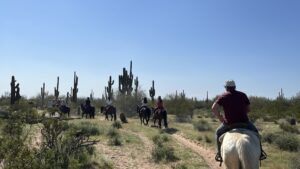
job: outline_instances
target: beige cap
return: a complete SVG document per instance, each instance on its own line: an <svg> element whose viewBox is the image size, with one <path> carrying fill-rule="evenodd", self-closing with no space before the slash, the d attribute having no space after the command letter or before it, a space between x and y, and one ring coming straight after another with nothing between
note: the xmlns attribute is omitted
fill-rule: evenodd
<svg viewBox="0 0 300 169"><path fill-rule="evenodd" d="M225 87L236 87L234 80L229 80L225 82Z"/></svg>

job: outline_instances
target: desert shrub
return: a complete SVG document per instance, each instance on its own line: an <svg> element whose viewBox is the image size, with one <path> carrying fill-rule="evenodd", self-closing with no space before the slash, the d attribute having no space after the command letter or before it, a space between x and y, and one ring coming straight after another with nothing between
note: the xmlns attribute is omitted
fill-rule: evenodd
<svg viewBox="0 0 300 169"><path fill-rule="evenodd" d="M122 145L122 141L120 135L115 135L117 136L114 136L110 138L108 143L110 144L108 145L115 146L121 146Z"/></svg>
<svg viewBox="0 0 300 169"><path fill-rule="evenodd" d="M277 136L276 134L272 133L263 133L262 136L261 140L263 141L261 142L266 142L270 144L272 144L275 140Z"/></svg>
<svg viewBox="0 0 300 169"><path fill-rule="evenodd" d="M200 131L210 131L211 129L211 127L208 122L204 120L200 120L200 121L193 123L194 129Z"/></svg>
<svg viewBox="0 0 300 169"><path fill-rule="evenodd" d="M202 141L203 139L203 137L201 136L197 136L197 141Z"/></svg>
<svg viewBox="0 0 300 169"><path fill-rule="evenodd" d="M165 106L168 110L168 113L173 114L177 116L179 116L179 120L183 118L184 117L188 117L192 118L193 116L193 110L195 106L194 105L194 101L191 99L186 98L184 93L179 94L181 95L173 94L171 94L166 97L165 100Z"/></svg>
<svg viewBox="0 0 300 169"><path fill-rule="evenodd" d="M212 139L206 135L205 136L205 142L208 143L212 143Z"/></svg>
<svg viewBox="0 0 300 169"><path fill-rule="evenodd" d="M113 165L105 160L103 159L101 159L98 165L98 163L95 164L96 167L93 168L97 169L113 169ZM92 167L91 169L93 169Z"/></svg>
<svg viewBox="0 0 300 169"><path fill-rule="evenodd" d="M162 145L164 146L155 146L155 147L152 152L152 156L155 162L159 162L163 160L167 161L168 162L172 162L178 160L178 157L176 157L174 152L174 148L168 146Z"/></svg>
<svg viewBox="0 0 300 169"><path fill-rule="evenodd" d="M165 143L169 141L169 137L165 134L158 134L160 135L155 135L152 139L155 145L161 146Z"/></svg>
<svg viewBox="0 0 300 169"><path fill-rule="evenodd" d="M76 125L74 124L69 125L72 130L82 131L80 132L87 134L91 136L96 136L102 134L102 132L99 127L95 124L88 122L82 122Z"/></svg>
<svg viewBox="0 0 300 169"><path fill-rule="evenodd" d="M108 130L107 135L108 136L109 136L108 144L114 146L118 146L122 145L122 142L121 137L117 129L113 127L112 127Z"/></svg>
<svg viewBox="0 0 300 169"><path fill-rule="evenodd" d="M117 130L118 129L113 128L109 128L109 130L107 132L107 136L111 137L111 138L119 135L119 134Z"/></svg>
<svg viewBox="0 0 300 169"><path fill-rule="evenodd" d="M181 123L190 123L192 120L193 119L189 116L187 116L177 115L175 119L176 122Z"/></svg>
<svg viewBox="0 0 300 169"><path fill-rule="evenodd" d="M167 135L163 134L161 134L154 136L152 139L155 145L154 149L152 151L152 158L153 158L155 162L159 162L163 160L167 161L165 162L170 162L178 160L178 157L176 157L174 152L174 148L168 146L167 143L169 141L169 137Z"/></svg>
<svg viewBox="0 0 300 169"><path fill-rule="evenodd" d="M299 141L297 137L291 134L285 133L287 134L278 135L275 140L274 142L276 146L282 150L290 151L294 152L292 151L298 151L299 149Z"/></svg>
<svg viewBox="0 0 300 169"><path fill-rule="evenodd" d="M118 129L122 128L122 124L118 121L115 121L112 125L112 127Z"/></svg>
<svg viewBox="0 0 300 169"><path fill-rule="evenodd" d="M292 169L300 169L300 163L299 159L300 153L299 152L297 153L291 157L291 159L289 161L289 168Z"/></svg>
<svg viewBox="0 0 300 169"><path fill-rule="evenodd" d="M281 123L280 126L280 128L284 131L292 133L297 133L298 135L299 131L298 129L297 126L293 126L288 123Z"/></svg>
<svg viewBox="0 0 300 169"><path fill-rule="evenodd" d="M176 164L172 166L172 169L187 169L189 168L185 165L187 164Z"/></svg>

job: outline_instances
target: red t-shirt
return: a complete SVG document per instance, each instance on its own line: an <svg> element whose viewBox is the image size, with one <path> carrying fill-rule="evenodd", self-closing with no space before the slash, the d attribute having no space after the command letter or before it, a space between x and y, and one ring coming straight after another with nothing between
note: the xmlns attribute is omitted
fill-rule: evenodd
<svg viewBox="0 0 300 169"><path fill-rule="evenodd" d="M159 100L157 103L157 108L160 109L164 109L164 106L162 101L160 102Z"/></svg>
<svg viewBox="0 0 300 169"><path fill-rule="evenodd" d="M232 92L226 92L217 99L217 104L218 104L223 107L224 113L225 113L225 117L227 121L227 124L240 123L247 122L250 120L249 119L247 115L247 106L250 105L250 102L247 96L247 95L242 92L238 91L234 91Z"/></svg>

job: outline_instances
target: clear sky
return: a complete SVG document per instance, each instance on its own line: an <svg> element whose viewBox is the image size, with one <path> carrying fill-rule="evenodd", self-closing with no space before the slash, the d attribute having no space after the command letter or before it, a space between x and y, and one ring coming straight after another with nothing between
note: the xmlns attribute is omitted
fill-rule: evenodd
<svg viewBox="0 0 300 169"><path fill-rule="evenodd" d="M226 79L235 79L238 89L252 95L276 98L281 87L288 98L300 91L300 0L294 0L188 0L25 0L0 0L0 94L10 91L10 78L14 74L21 87L21 95L33 96L38 94L44 81L46 85L46 90L53 94L56 83L56 77L60 75L60 93L65 94L69 91L73 81L73 72L76 71L79 77L79 96L87 96L93 88L96 97L101 96L110 74L116 82L113 88L117 88L118 75L122 73L123 66L129 68L129 61L133 60L133 74L138 76L143 89L148 91L151 85L151 81L155 79L157 96L184 90L188 96L195 96L201 99L205 97L207 90L211 98L224 91L223 84Z"/></svg>

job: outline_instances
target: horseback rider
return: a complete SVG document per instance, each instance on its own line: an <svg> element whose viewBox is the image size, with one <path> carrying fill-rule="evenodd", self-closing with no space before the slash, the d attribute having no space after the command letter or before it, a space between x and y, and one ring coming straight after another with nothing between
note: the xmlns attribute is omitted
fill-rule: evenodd
<svg viewBox="0 0 300 169"><path fill-rule="evenodd" d="M164 124L166 128L168 127L167 118L167 113L164 107L163 101L161 97L162 96L158 96L156 108L156 110L160 111L161 114L162 112L163 121L164 119Z"/></svg>
<svg viewBox="0 0 300 169"><path fill-rule="evenodd" d="M228 131L229 131L234 128L238 128L240 127L248 129L257 133L259 133L257 129L249 119L248 114L250 110L250 102L246 94L240 91L237 91L236 88L235 82L232 80L230 80L225 82L225 86L226 92L219 96L212 106L212 111L214 114L222 123L218 128L216 132L217 153L215 158L217 162L218 161L222 162L221 151L220 152L221 146L221 142L219 141L219 137ZM260 160L262 160L266 159L266 155L264 151L263 151L261 146L261 153ZM224 114L222 116L220 112L221 108L223 108Z"/></svg>
<svg viewBox="0 0 300 169"><path fill-rule="evenodd" d="M91 109L91 102L89 97L87 97L87 99L85 101L85 106L88 111L92 110Z"/></svg>
<svg viewBox="0 0 300 169"><path fill-rule="evenodd" d="M106 102L106 105L105 108L107 112L109 109L112 105L112 101L110 97L109 96Z"/></svg>
<svg viewBox="0 0 300 169"><path fill-rule="evenodd" d="M144 97L142 101L142 103L141 108L146 107L148 107L148 101L146 97Z"/></svg>

